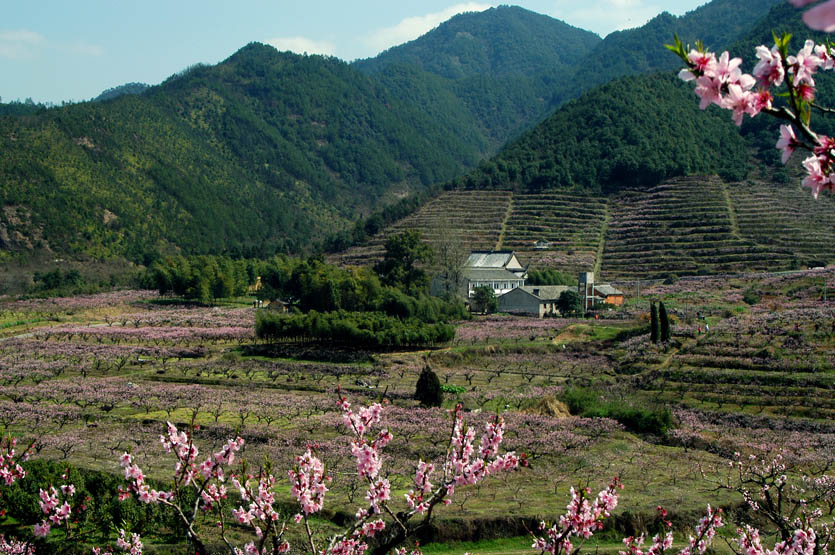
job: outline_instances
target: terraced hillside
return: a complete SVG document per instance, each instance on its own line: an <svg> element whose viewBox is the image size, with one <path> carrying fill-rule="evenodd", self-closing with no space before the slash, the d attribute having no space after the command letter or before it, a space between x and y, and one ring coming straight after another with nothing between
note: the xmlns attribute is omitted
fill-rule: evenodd
<svg viewBox="0 0 835 555"><path fill-rule="evenodd" d="M334 262L359 265L370 264L382 258L386 238L405 229L419 229L428 242L437 248L442 242L458 241L460 250L501 248L515 250L522 262L536 268L552 268L566 272L594 269L605 280L653 279L676 275L731 273L762 270L781 270L835 263L835 199L827 194L815 201L807 191L793 185L770 184L757 181L727 184L717 177L699 176L671 179L649 190L625 192L608 197L581 196L563 192L528 194L505 191L447 191L411 216L384 231L367 244L331 257ZM546 249L533 247L537 240L549 243Z"/></svg>
<svg viewBox="0 0 835 555"><path fill-rule="evenodd" d="M624 193L611 202L611 217L606 234L602 262L602 273L608 279L652 278L675 274L688 275L789 268L793 257L791 249L782 245L761 245L742 235L735 217L734 207L723 183L719 177L701 177L675 178L647 191Z"/></svg>
<svg viewBox="0 0 835 555"><path fill-rule="evenodd" d="M832 308L814 307L777 312L764 311L729 319L718 324L709 335L702 336L673 357L669 368L663 370L654 385L659 391L673 397L686 396L697 403L715 405L719 410L729 405L742 407L756 407L756 411L785 416L831 419L835 414L835 383L832 324L835 314Z"/></svg>
<svg viewBox="0 0 835 555"><path fill-rule="evenodd" d="M606 220L606 199L599 197L587 197L561 193L543 193L539 194L516 194L513 198L513 206L502 237L501 248L515 250L524 261L538 268L558 268L563 271L589 270L594 267ZM551 243L546 249L535 249L533 244L538 241Z"/></svg>
<svg viewBox="0 0 835 555"><path fill-rule="evenodd" d="M460 245L466 250L489 250L497 247L503 223L506 218L512 195L510 191L451 191L443 193L437 198L427 204L414 214L398 222L377 235L365 245L352 248L345 252L331 257L330 261L348 265L361 265L372 264L382 258L384 251L384 244L389 237L408 229L417 229L421 231L424 240L435 247L442 242L452 241Z"/></svg>
<svg viewBox="0 0 835 555"><path fill-rule="evenodd" d="M808 189L803 189L799 186L757 183L728 187L728 192L733 202L741 236L761 244L790 249L797 257L799 266L816 266L832 261L835 254L835 198L825 194L816 199L811 196Z"/></svg>

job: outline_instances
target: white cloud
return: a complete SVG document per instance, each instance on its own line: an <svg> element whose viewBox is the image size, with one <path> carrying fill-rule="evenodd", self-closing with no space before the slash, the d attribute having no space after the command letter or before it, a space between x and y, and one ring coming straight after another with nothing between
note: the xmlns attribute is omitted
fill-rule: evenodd
<svg viewBox="0 0 835 555"><path fill-rule="evenodd" d="M309 54L335 55L336 48L334 44L326 41L318 41L304 37L296 36L298 37L280 37L267 40L266 42L280 51L291 51L298 54L308 53Z"/></svg>
<svg viewBox="0 0 835 555"><path fill-rule="evenodd" d="M581 3L573 0L557 0L554 8L550 11L549 15L573 25L590 30L604 36L614 31L637 27L641 26L666 8L662 5L644 0L587 0Z"/></svg>
<svg viewBox="0 0 835 555"><path fill-rule="evenodd" d="M104 50L101 46L94 44L83 42L74 42L63 46L69 51L76 54L84 56L93 56L97 57L104 55Z"/></svg>
<svg viewBox="0 0 835 555"><path fill-rule="evenodd" d="M35 32L23 29L18 30L0 30L0 58L15 59L23 59L30 58L36 54L39 48L46 44L46 38Z"/></svg>
<svg viewBox="0 0 835 555"><path fill-rule="evenodd" d="M362 40L368 48L372 50L375 54L390 47L410 41L424 34L455 15L466 12L480 12L499 5L494 3L489 4L472 2L455 4L441 11L420 16L407 17L394 26L378 29L372 32Z"/></svg>

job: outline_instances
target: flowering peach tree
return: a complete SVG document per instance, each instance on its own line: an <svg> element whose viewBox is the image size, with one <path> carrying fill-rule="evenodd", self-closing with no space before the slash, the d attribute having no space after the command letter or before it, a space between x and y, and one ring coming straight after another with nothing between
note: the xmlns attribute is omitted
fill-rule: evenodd
<svg viewBox="0 0 835 555"><path fill-rule="evenodd" d="M700 41L695 48L685 47L676 35L673 45L666 46L682 59L687 66L678 73L682 80L695 83L695 92L700 98L700 106L703 110L712 105L731 110L735 124L740 125L745 115L752 117L764 113L784 121L776 147L782 151L782 161L784 165L796 149L807 150L811 155L802 161L807 174L802 184L810 188L815 198L824 190L835 191L835 139L815 132L810 127L812 112L831 113L835 111L817 103L815 75L820 71L832 70L835 66L834 52L831 44L817 44L808 39L798 52L790 51L791 34L780 36L774 35L774 45L770 48L764 45L756 47L757 62L752 75L741 72L742 58L731 58L727 50L720 55L706 50ZM804 14L804 19L810 27L828 32L835 30L835 0L830 0L814 6ZM792 4L799 7L811 4L813 0L790 0Z"/></svg>

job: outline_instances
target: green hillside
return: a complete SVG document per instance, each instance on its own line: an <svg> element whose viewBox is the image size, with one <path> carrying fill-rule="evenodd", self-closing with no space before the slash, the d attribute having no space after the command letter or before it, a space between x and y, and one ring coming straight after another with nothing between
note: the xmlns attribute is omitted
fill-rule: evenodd
<svg viewBox="0 0 835 555"><path fill-rule="evenodd" d="M418 83L434 77L460 102L482 132L498 146L539 119L549 107L554 88L569 77L601 39L593 33L573 27L561 21L514 6L501 6L481 12L457 15L414 41L391 48L374 58L354 62L354 66L390 84L390 73L400 74L407 67L413 72L412 81ZM423 100L428 104L434 104L437 98L430 96ZM399 90L407 94L410 84Z"/></svg>
<svg viewBox="0 0 835 555"><path fill-rule="evenodd" d="M450 178L478 160L487 149L468 121L457 119L454 113L442 118L434 117L338 59L277 53L272 47L252 43L216 67L197 66L140 95L125 95L111 101L80 104L45 110L25 117L0 117L0 199L5 210L0 215L0 248L49 248L54 251L95 256L124 255L137 259L158 251L267 253L302 250L323 233L396 196Z"/></svg>
<svg viewBox="0 0 835 555"><path fill-rule="evenodd" d="M728 116L717 109L700 112L691 88L672 75L652 75L621 79L592 91L567 104L551 117L509 145L493 159L480 165L479 169L455 183L465 188L513 188L521 191L570 190L577 189L593 193L611 193L625 188L653 186L666 178L697 173L718 173L737 180L747 173L748 156L744 142Z"/></svg>
<svg viewBox="0 0 835 555"><path fill-rule="evenodd" d="M772 6L786 3L779 0L715 0L679 17L663 12L641 27L611 33L595 47L571 80L569 86L564 86L556 91L555 102L560 103L575 97L578 93L620 77L663 70L677 69L680 61L670 54L663 46L669 43L674 34L678 34L681 39L692 44L700 38L708 48L721 51L727 48L756 25Z"/></svg>

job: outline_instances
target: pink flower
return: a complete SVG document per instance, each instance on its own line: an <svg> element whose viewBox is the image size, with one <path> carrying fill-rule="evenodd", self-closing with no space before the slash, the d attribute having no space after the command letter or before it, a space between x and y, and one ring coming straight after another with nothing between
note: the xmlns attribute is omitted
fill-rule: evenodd
<svg viewBox="0 0 835 555"><path fill-rule="evenodd" d="M816 91L814 87L811 86L806 83L801 83L797 88L798 95L803 101L807 102L811 102L814 100Z"/></svg>
<svg viewBox="0 0 835 555"><path fill-rule="evenodd" d="M803 16L803 20L810 28L828 33L835 31L835 0L830 0L814 7L805 12ZM809 4L814 0L789 0L797 7L801 7Z"/></svg>
<svg viewBox="0 0 835 555"><path fill-rule="evenodd" d="M772 104L773 98L769 90L761 90L755 93L751 93L749 108L747 113L752 117L756 116L763 110L772 108Z"/></svg>
<svg viewBox="0 0 835 555"><path fill-rule="evenodd" d="M792 127L789 125L781 125L780 129L781 137L776 144L776 148L783 151L782 158L782 163L785 164L794 151L799 145Z"/></svg>
<svg viewBox="0 0 835 555"><path fill-rule="evenodd" d="M814 50L816 55L823 61L822 69L826 70L832 70L835 66L835 59L832 55L827 45L817 45Z"/></svg>
<svg viewBox="0 0 835 555"><path fill-rule="evenodd" d="M45 521L43 521L39 524L34 525L34 532L35 536L40 537L44 537L49 534L50 530L50 524Z"/></svg>
<svg viewBox="0 0 835 555"><path fill-rule="evenodd" d="M761 45L756 48L756 56L760 61L754 68L753 73L760 81L763 85L768 86L773 85L780 86L784 80L785 72L782 62L782 57L776 46L769 49Z"/></svg>
<svg viewBox="0 0 835 555"><path fill-rule="evenodd" d="M728 86L728 95L722 100L722 107L733 110L733 119L737 127L741 125L745 113L749 111L751 102L751 93L743 90L740 86L733 84Z"/></svg>
<svg viewBox="0 0 835 555"><path fill-rule="evenodd" d="M821 190L824 190L829 182L828 177L822 172L820 160L817 156L812 156L803 161L803 165L808 173L807 177L803 180L802 185L805 187L811 187L814 198L817 198Z"/></svg>
<svg viewBox="0 0 835 555"><path fill-rule="evenodd" d="M815 86L813 75L824 62L821 58L814 54L814 42L808 39L805 43L804 48L800 50L796 56L788 56L786 61L791 66L790 69L795 75L795 79L794 83L796 86L804 82L813 87Z"/></svg>

